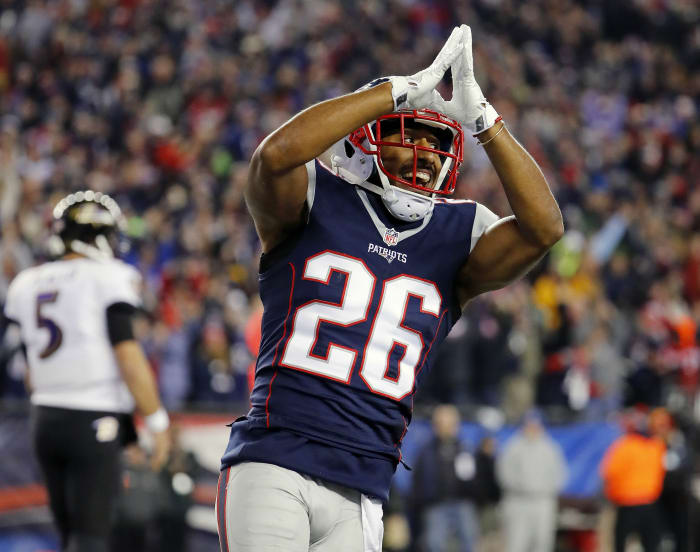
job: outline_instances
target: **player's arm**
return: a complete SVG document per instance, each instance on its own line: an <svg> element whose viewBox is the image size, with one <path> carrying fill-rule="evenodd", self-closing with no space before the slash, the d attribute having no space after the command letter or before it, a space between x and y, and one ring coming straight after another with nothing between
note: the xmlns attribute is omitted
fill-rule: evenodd
<svg viewBox="0 0 700 552"><path fill-rule="evenodd" d="M289 232L304 224L307 183L305 164L320 155L336 142L363 125L399 108L417 109L425 107L432 101L434 90L449 66L458 54L464 28L455 28L431 66L410 77L386 77L387 81L379 85L317 104L299 113L267 137L252 155L245 197L265 253L281 242Z"/></svg>
<svg viewBox="0 0 700 552"><path fill-rule="evenodd" d="M561 213L542 172L532 158L500 122L478 136L501 181L514 215L500 220L490 226L477 242L467 262L458 275L458 293L462 305L480 293L500 288L521 277L559 240L564 231Z"/></svg>
<svg viewBox="0 0 700 552"><path fill-rule="evenodd" d="M393 110L392 85L388 82L376 87L319 103L301 112L268 136L260 145L252 156L248 181L245 191L245 199L254 221L264 252L268 252L285 238L289 232L304 223L304 210L307 188L307 172L304 164L318 156L343 137L370 121Z"/></svg>
<svg viewBox="0 0 700 552"><path fill-rule="evenodd" d="M481 142L501 181L514 215L494 223L478 241L458 276L457 291L462 305L478 294L502 287L525 274L563 234L563 225L560 211L541 171L533 159L510 134L493 107L488 103L475 79L473 64L471 29L465 24L460 54L452 64L453 92L451 101L444 101L440 96L436 102L439 110L457 120Z"/></svg>
<svg viewBox="0 0 700 552"><path fill-rule="evenodd" d="M160 400L154 376L140 344L134 337L132 326L132 318L136 308L126 303L117 303L107 308L107 322L109 338L112 345L116 360L123 378L135 401L138 411L142 414L154 441L154 447L151 462L154 469L160 468L167 460L170 447L170 440L168 434L169 420Z"/></svg>

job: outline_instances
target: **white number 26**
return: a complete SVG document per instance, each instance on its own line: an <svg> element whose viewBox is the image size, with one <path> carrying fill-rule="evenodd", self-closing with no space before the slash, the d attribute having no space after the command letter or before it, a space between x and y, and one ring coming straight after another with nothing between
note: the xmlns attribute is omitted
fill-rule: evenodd
<svg viewBox="0 0 700 552"><path fill-rule="evenodd" d="M400 400L412 391L416 373L426 346L422 334L404 324L409 298L414 296L420 303L420 312L439 318L442 300L435 283L404 274L384 281L379 302L369 335L362 351L330 342L325 358L313 353L321 322L346 327L353 332L352 326L367 320L376 285L376 278L362 260L334 252L326 251L307 259L302 278L328 284L333 271L344 273L346 278L341 300L337 304L321 300L313 300L299 307L295 312L290 336L283 353L281 364L288 367L348 383L358 354L363 354L360 374L363 380L374 393ZM390 359L398 347L399 351L398 373L395 378L388 375Z"/></svg>

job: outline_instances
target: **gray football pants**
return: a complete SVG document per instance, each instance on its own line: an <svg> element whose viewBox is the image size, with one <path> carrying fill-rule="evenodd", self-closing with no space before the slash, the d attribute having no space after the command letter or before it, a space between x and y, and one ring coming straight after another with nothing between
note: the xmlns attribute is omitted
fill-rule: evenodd
<svg viewBox="0 0 700 552"><path fill-rule="evenodd" d="M358 491L310 477L275 465L255 462L245 462L231 467L221 473L217 498L216 511L221 552L340 552L380 552L383 531L381 501L367 497Z"/></svg>

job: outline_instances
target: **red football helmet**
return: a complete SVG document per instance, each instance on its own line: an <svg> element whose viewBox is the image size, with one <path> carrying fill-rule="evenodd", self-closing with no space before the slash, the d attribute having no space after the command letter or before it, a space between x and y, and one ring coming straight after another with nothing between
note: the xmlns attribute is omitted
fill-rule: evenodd
<svg viewBox="0 0 700 552"><path fill-rule="evenodd" d="M379 195L391 214L404 221L414 221L422 219L432 210L434 195L446 196L453 193L457 181L458 171L463 159L464 133L459 123L433 110L400 111L385 115L365 125L334 145L330 150L331 169L340 177ZM413 155L412 179L408 180L400 175L390 173L384 165L381 155L383 146L409 148ZM420 151L432 152L440 157L442 165L433 187L429 187L418 181L418 164ZM432 147L408 142L405 129L425 127L438 138L439 147ZM399 141L388 141L384 137L399 134ZM409 189L398 187L394 183L401 183ZM428 191L429 197L423 194Z"/></svg>
<svg viewBox="0 0 700 552"><path fill-rule="evenodd" d="M443 195L451 195L454 191L459 170L463 157L464 134L460 124L440 113L426 109L425 110L401 111L379 117L375 122L365 125L348 136L348 140L364 154L374 156L377 168L389 179L422 191ZM384 166L381 156L382 146L400 147L411 149L413 153L413 176L411 181L389 172ZM434 188L424 186L417 182L416 172L419 151L425 151L440 155L442 167ZM440 141L439 149L406 142L405 129L417 126L428 127ZM400 141L389 141L382 137L399 133Z"/></svg>

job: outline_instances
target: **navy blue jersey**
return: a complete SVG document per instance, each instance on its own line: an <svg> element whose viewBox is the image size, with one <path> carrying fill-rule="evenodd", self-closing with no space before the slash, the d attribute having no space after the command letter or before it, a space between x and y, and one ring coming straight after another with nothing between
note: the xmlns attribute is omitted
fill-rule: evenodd
<svg viewBox="0 0 700 552"><path fill-rule="evenodd" d="M371 496L387 499L391 478L401 457L400 446L412 416L413 395L435 356L437 348L461 314L454 287L457 273L467 260L475 234L475 218L479 205L468 201L437 201L431 215L416 223L404 223L391 218L376 195L347 183L316 162L308 164L308 224L261 260L260 293L264 307L261 342L249 414L232 424L231 438L221 464L225 467L242 461L268 462L357 489Z"/></svg>

